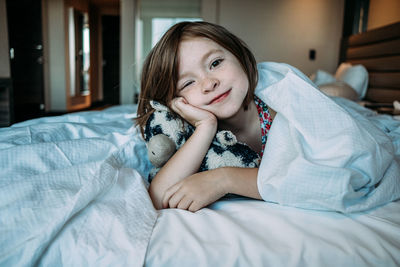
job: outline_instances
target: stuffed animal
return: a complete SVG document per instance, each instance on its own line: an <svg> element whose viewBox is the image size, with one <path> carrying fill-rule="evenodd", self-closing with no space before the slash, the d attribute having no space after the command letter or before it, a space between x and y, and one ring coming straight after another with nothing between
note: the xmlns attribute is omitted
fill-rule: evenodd
<svg viewBox="0 0 400 267"><path fill-rule="evenodd" d="M194 131L194 127L179 117L175 115L165 106L153 100L150 105L156 110L150 116L146 124L144 134L144 138L147 144L148 154L149 159L154 167L150 172L149 177L149 183L160 169L169 159L188 139ZM229 131L222 130L217 132L201 164L199 171L204 171L221 167L246 167L251 168L258 167L260 162L260 158L258 154L251 149L248 145L238 142L234 134Z"/></svg>

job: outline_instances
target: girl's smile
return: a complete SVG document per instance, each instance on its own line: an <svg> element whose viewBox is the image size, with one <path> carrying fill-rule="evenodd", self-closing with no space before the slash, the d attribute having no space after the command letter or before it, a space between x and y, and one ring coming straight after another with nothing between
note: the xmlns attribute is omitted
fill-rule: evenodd
<svg viewBox="0 0 400 267"><path fill-rule="evenodd" d="M213 103L218 103L222 101L227 98L231 91L231 89L228 90L228 91L214 98L209 104L210 105L215 104Z"/></svg>

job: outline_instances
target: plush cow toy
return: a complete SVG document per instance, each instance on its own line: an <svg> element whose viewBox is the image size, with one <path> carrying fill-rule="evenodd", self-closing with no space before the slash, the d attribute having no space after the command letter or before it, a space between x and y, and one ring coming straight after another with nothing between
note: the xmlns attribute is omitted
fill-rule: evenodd
<svg viewBox="0 0 400 267"><path fill-rule="evenodd" d="M150 105L156 110L150 116L146 124L144 135L147 146L149 159L154 167L151 171L149 177L149 183L160 169L168 160L188 139L194 131L194 127L185 121L176 116L165 106L153 100ZM258 167L260 162L260 158L257 153L252 150L248 145L238 142L235 136L232 132L223 130L217 132L201 164L199 171L204 171L221 167L246 167L251 168Z"/></svg>

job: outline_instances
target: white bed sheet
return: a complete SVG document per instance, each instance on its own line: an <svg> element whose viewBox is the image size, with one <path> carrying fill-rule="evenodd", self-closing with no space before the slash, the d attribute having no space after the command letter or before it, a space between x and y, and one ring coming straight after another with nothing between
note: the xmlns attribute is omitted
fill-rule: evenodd
<svg viewBox="0 0 400 267"><path fill-rule="evenodd" d="M321 266L327 267L348 266L374 266L400 266L400 202L394 202L368 212L357 213L348 215L336 212L316 211L294 208L261 201L245 199L220 200L210 206L195 213L176 209L161 210L153 231L145 261L145 266L284 266L288 267Z"/></svg>

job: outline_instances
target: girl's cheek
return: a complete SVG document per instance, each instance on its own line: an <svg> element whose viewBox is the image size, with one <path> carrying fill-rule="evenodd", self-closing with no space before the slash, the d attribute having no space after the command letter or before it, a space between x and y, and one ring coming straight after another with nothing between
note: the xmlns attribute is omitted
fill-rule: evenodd
<svg viewBox="0 0 400 267"><path fill-rule="evenodd" d="M181 95L184 99L185 103L188 104L194 105L194 103L193 103L196 98L192 91L190 90L185 90L185 91L181 93Z"/></svg>
<svg viewBox="0 0 400 267"><path fill-rule="evenodd" d="M198 107L199 105L198 101L194 100L197 98L189 97L184 97L186 105L187 104L189 104L195 107Z"/></svg>

